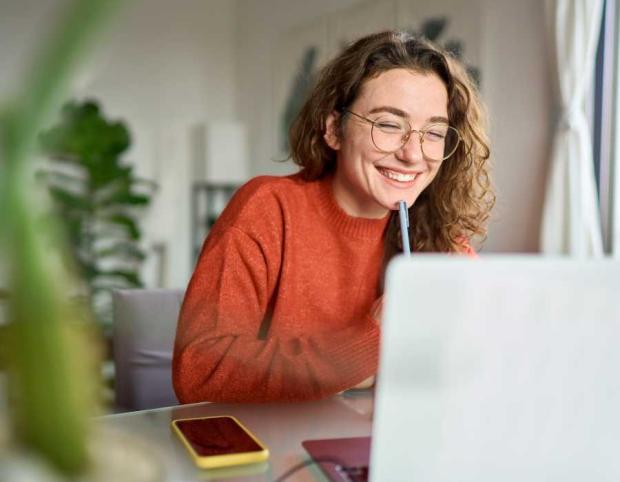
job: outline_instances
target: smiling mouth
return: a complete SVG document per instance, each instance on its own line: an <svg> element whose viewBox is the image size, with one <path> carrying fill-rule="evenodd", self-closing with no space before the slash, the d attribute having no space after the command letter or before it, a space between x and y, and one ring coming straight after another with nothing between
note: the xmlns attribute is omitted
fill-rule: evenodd
<svg viewBox="0 0 620 482"><path fill-rule="evenodd" d="M376 167L379 172L385 177L392 180L400 182L411 182L415 180L418 174L419 173L415 173L407 174L395 171L381 167Z"/></svg>

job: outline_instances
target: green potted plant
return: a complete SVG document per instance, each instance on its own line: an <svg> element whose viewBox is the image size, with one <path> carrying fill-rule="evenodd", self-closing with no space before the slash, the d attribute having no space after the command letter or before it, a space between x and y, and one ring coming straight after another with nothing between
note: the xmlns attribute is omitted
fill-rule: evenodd
<svg viewBox="0 0 620 482"><path fill-rule="evenodd" d="M49 160L41 172L47 183L57 211L63 221L73 259L85 282L87 296L91 303L96 317L107 333L111 325L111 311L110 290L116 288L135 288L144 286L138 270L146 255L140 245L141 232L137 217L142 209L149 205L154 184L135 175L133 166L123 163L122 156L130 146L130 133L124 122L107 120L97 102L90 100L82 102L68 102L63 106L59 122L39 136L41 148Z"/></svg>

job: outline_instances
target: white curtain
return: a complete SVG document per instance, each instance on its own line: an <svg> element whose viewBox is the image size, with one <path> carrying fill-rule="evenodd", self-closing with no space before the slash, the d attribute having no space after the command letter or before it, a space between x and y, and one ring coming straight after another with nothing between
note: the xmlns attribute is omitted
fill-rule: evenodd
<svg viewBox="0 0 620 482"><path fill-rule="evenodd" d="M603 253L603 247L592 154L592 142L586 115L586 96L589 92L593 77L596 48L602 17L602 0L546 0L548 23L552 33L555 60L558 76L560 113L554 136L552 155L544 207L541 234L541 247L544 254L563 254L582 257L600 257Z"/></svg>

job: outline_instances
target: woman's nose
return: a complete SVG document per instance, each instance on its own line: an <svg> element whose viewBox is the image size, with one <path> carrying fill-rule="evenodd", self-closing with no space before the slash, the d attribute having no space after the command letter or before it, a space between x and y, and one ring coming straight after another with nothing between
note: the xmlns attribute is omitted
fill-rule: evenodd
<svg viewBox="0 0 620 482"><path fill-rule="evenodd" d="M422 142L421 134L417 130L412 130L409 134L401 148L397 153L397 158L404 162L410 163L421 162L424 158L421 142Z"/></svg>

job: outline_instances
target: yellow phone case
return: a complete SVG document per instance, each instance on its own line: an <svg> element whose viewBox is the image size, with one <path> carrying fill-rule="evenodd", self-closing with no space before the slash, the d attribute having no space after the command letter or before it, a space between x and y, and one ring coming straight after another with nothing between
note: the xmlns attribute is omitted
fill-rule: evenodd
<svg viewBox="0 0 620 482"><path fill-rule="evenodd" d="M210 469L235 466L260 462L267 460L269 456L269 451L266 446L247 429L235 416L227 415L223 416L197 417L174 420L170 424L190 454L194 462L199 468ZM253 440L258 444L261 450L259 451L220 455L206 456L202 456L197 453L177 425L177 422L202 419L211 419L213 418L230 418Z"/></svg>

